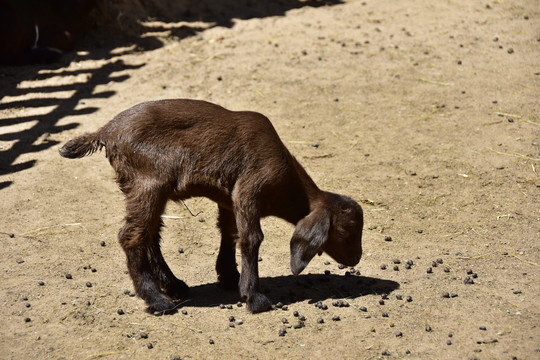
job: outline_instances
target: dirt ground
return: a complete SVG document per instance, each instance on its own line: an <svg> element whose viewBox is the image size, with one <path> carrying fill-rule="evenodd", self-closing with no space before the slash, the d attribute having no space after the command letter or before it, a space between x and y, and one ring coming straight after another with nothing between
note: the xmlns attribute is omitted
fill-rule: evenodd
<svg viewBox="0 0 540 360"><path fill-rule="evenodd" d="M0 359L272 359L371 359L375 358L448 359L537 359L540 355L540 127L540 3L536 0L469 1L465 0L423 1L224 1L218 5L209 0L196 6L181 2L140 25L143 31L128 41L115 39L113 28L124 26L119 12L113 22L82 41L80 51L66 55L71 62L50 66L5 67L0 69L0 239L3 250L0 256ZM273 218L263 220L264 241L259 262L262 287L271 300L286 307L255 315L248 313L236 292L227 292L217 287L214 267L219 245L215 204L202 198L186 201L194 217L180 204L168 204L162 249L171 269L193 289L177 314L159 317L146 314L143 300L124 293L133 287L126 272L125 257L116 239L124 214L123 198L104 153L74 161L59 157L57 149L71 137L97 129L123 110L142 101L166 98L193 98L211 101L233 110L254 110L269 116L284 142L321 188L351 196L365 209L364 254L356 269L342 268L328 256L316 257L298 278L289 269L289 242L294 226ZM294 311L305 317L304 326L296 330ZM350 306L340 307L336 300L343 300Z"/></svg>

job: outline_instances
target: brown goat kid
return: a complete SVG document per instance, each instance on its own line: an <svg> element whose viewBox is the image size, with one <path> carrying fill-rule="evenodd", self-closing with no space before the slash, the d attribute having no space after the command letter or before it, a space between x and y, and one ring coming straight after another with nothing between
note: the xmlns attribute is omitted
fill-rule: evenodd
<svg viewBox="0 0 540 360"><path fill-rule="evenodd" d="M327 253L338 262L352 267L358 263L362 253L361 240L363 224L363 209L353 200L344 196L320 190L302 167L286 148L268 119L259 113L230 111L217 105L202 101L177 99L147 102L135 106L121 113L96 132L72 139L61 148L60 155L69 158L80 158L104 147L108 158L116 173L118 183L126 197L127 209L126 222L119 234L119 241L127 256L127 266L137 294L147 302L149 312L156 314L175 312L175 301L187 297L188 286L174 275L163 258L160 247L161 216L168 200L177 201L193 197L204 196L216 202L219 209L218 226L221 232L221 244L216 266L219 283L226 288L238 288L250 311L257 312L268 310L271 306L269 299L259 291L258 255L263 236L259 220L266 216L276 216L297 225L290 243L291 254L290 264L293 274L298 275L316 254ZM242 258L240 274L237 269L235 255L237 241L240 246Z"/></svg>

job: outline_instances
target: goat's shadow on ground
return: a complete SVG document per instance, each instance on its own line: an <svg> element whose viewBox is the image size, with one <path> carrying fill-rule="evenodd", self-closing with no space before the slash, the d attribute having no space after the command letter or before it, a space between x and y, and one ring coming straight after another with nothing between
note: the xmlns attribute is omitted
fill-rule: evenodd
<svg viewBox="0 0 540 360"><path fill-rule="evenodd" d="M372 294L388 294L399 288L399 283L390 280L354 275L346 276L331 274L307 274L298 276L293 275L261 278L260 282L263 293L274 303L292 304L307 300L311 303L333 299L353 299ZM211 307L223 304L235 304L241 300L238 291L230 291L220 288L216 282L190 287L189 300L185 302L183 306L204 307Z"/></svg>

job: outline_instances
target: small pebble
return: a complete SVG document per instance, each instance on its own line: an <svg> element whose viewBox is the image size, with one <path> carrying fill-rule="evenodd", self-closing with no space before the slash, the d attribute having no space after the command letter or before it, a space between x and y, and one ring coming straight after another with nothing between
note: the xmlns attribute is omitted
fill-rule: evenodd
<svg viewBox="0 0 540 360"><path fill-rule="evenodd" d="M283 324L288 324L288 320L286 318L282 318L281 320Z"/></svg>
<svg viewBox="0 0 540 360"><path fill-rule="evenodd" d="M234 328L235 326L234 322L230 322L232 323L229 323L229 327Z"/></svg>
<svg viewBox="0 0 540 360"><path fill-rule="evenodd" d="M450 298L450 294L448 292L444 292L442 296L444 298Z"/></svg>
<svg viewBox="0 0 540 360"><path fill-rule="evenodd" d="M286 329L282 328L279 330L279 331L278 335L281 336L285 336L286 332Z"/></svg>
<svg viewBox="0 0 540 360"><path fill-rule="evenodd" d="M72 279L72 275L68 273L66 273L65 276L66 279Z"/></svg>
<svg viewBox="0 0 540 360"><path fill-rule="evenodd" d="M412 260L407 260L406 264L413 266L412 265L414 264Z"/></svg>
<svg viewBox="0 0 540 360"><path fill-rule="evenodd" d="M92 288L92 283L90 282L86 282L86 286L90 288L91 286Z"/></svg>
<svg viewBox="0 0 540 360"><path fill-rule="evenodd" d="M408 302L412 302L413 300L411 296L407 296L406 301Z"/></svg>
<svg viewBox="0 0 540 360"><path fill-rule="evenodd" d="M432 268L430 267L427 268L427 273L429 274L433 272Z"/></svg>
<svg viewBox="0 0 540 360"><path fill-rule="evenodd" d="M394 260L393 258L393 263L396 264L400 264L401 262L399 259L395 258Z"/></svg>
<svg viewBox="0 0 540 360"><path fill-rule="evenodd" d="M387 267L387 265L385 264L381 264L380 267L380 269L385 270Z"/></svg>
<svg viewBox="0 0 540 360"><path fill-rule="evenodd" d="M407 263L405 266L405 267L407 270L411 269L411 265Z"/></svg>
<svg viewBox="0 0 540 360"><path fill-rule="evenodd" d="M479 276L475 273L474 273L470 276L473 278L477 278Z"/></svg>
<svg viewBox="0 0 540 360"><path fill-rule="evenodd" d="M235 321L235 317L233 316L229 316L229 322L234 322Z"/></svg>
<svg viewBox="0 0 540 360"><path fill-rule="evenodd" d="M234 308L233 307L231 304L229 304L225 307L230 310Z"/></svg>
<svg viewBox="0 0 540 360"><path fill-rule="evenodd" d="M445 271L446 273L450 272L450 268L448 267L444 267L443 271L444 269L444 273Z"/></svg>
<svg viewBox="0 0 540 360"><path fill-rule="evenodd" d="M426 324L425 331L427 332L431 332L432 330L431 326L427 325Z"/></svg>
<svg viewBox="0 0 540 360"><path fill-rule="evenodd" d="M402 337L403 336L402 332L398 331L398 333L397 331L395 335L397 336L395 337Z"/></svg>
<svg viewBox="0 0 540 360"><path fill-rule="evenodd" d="M124 292L125 295L130 295L131 291L129 289L125 289Z"/></svg>
<svg viewBox="0 0 540 360"><path fill-rule="evenodd" d="M341 320L339 316L335 315L332 317L333 322L334 321L340 321Z"/></svg>
<svg viewBox="0 0 540 360"><path fill-rule="evenodd" d="M399 271L399 267L396 265L394 265L393 270L395 271Z"/></svg>
<svg viewBox="0 0 540 360"><path fill-rule="evenodd" d="M382 317L389 317L388 313L387 312L383 312L382 315Z"/></svg>
<svg viewBox="0 0 540 360"><path fill-rule="evenodd" d="M446 341L447 345L452 345L452 343L450 339L449 339Z"/></svg>
<svg viewBox="0 0 540 360"><path fill-rule="evenodd" d="M392 237L390 236L385 236L384 240L387 241L392 241Z"/></svg>
<svg viewBox="0 0 540 360"><path fill-rule="evenodd" d="M474 280L471 277L467 276L466 276L464 280L464 284L474 284Z"/></svg>
<svg viewBox="0 0 540 360"><path fill-rule="evenodd" d="M324 319L319 317L317 320L318 323L320 324L324 323Z"/></svg>
<svg viewBox="0 0 540 360"><path fill-rule="evenodd" d="M466 272L469 276L470 275L474 272L470 269L467 269Z"/></svg>
<svg viewBox="0 0 540 360"><path fill-rule="evenodd" d="M226 308L224 304L220 304L219 307L221 309L225 309Z"/></svg>
<svg viewBox="0 0 540 360"><path fill-rule="evenodd" d="M438 265L439 264L435 261L432 262L432 267L437 267Z"/></svg>
<svg viewBox="0 0 540 360"><path fill-rule="evenodd" d="M295 329L299 329L303 327L303 323L301 322L299 322L293 325L294 330Z"/></svg>
<svg viewBox="0 0 540 360"><path fill-rule="evenodd" d="M106 245L105 241L101 241L100 244L102 247L106 246Z"/></svg>
<svg viewBox="0 0 540 360"><path fill-rule="evenodd" d="M153 348L153 344L152 343L148 343L147 346L148 349L152 349Z"/></svg>
<svg viewBox="0 0 540 360"><path fill-rule="evenodd" d="M215 344L213 339L210 339L209 342L209 344L213 345L214 344Z"/></svg>
<svg viewBox="0 0 540 360"><path fill-rule="evenodd" d="M148 338L148 334L144 332L141 332L140 335L141 338L146 339Z"/></svg>
<svg viewBox="0 0 540 360"><path fill-rule="evenodd" d="M31 307L31 304L30 303L26 303L25 305L27 308Z"/></svg>
<svg viewBox="0 0 540 360"><path fill-rule="evenodd" d="M324 271L325 275L330 275L331 274L330 269L329 271L328 269Z"/></svg>
<svg viewBox="0 0 540 360"><path fill-rule="evenodd" d="M402 295L400 294L396 294L396 299L398 300L402 300Z"/></svg>
<svg viewBox="0 0 540 360"><path fill-rule="evenodd" d="M443 259L441 258L439 258L435 261L439 264L443 264Z"/></svg>
<svg viewBox="0 0 540 360"><path fill-rule="evenodd" d="M40 286L44 286L45 285L44 281L40 281L42 280L38 281L38 285Z"/></svg>
<svg viewBox="0 0 540 360"><path fill-rule="evenodd" d="M300 317L299 315L299 320L303 322L304 321L306 320L306 317L302 315Z"/></svg>
<svg viewBox="0 0 540 360"><path fill-rule="evenodd" d="M510 48L506 51L510 54L513 54L514 53L514 49L513 48Z"/></svg>
<svg viewBox="0 0 540 360"><path fill-rule="evenodd" d="M384 356L390 356L390 352L387 350L383 351L381 354Z"/></svg>
<svg viewBox="0 0 540 360"><path fill-rule="evenodd" d="M359 310L363 312L367 312L367 308L364 306L360 307Z"/></svg>
<svg viewBox="0 0 540 360"><path fill-rule="evenodd" d="M238 325L243 325L243 320L242 319L238 319L234 322Z"/></svg>
<svg viewBox="0 0 540 360"><path fill-rule="evenodd" d="M179 248L178 251L181 255L182 254L184 253L184 249L183 248Z"/></svg>
<svg viewBox="0 0 540 360"><path fill-rule="evenodd" d="M380 299L379 302L380 305L384 305L385 304L384 300Z"/></svg>
<svg viewBox="0 0 540 360"><path fill-rule="evenodd" d="M488 329L484 326L480 326L479 329L485 331Z"/></svg>
<svg viewBox="0 0 540 360"><path fill-rule="evenodd" d="M451 295L451 299L452 298L458 297L458 294L454 293L451 293L450 297Z"/></svg>
<svg viewBox="0 0 540 360"><path fill-rule="evenodd" d="M514 121L514 119L512 118L508 118L508 122L513 123Z"/></svg>
<svg viewBox="0 0 540 360"><path fill-rule="evenodd" d="M117 311L118 315L124 315L125 314L123 310L124 309L118 309Z"/></svg>
<svg viewBox="0 0 540 360"><path fill-rule="evenodd" d="M299 316L299 312L298 311L294 311L293 314L294 317L298 317Z"/></svg>
<svg viewBox="0 0 540 360"><path fill-rule="evenodd" d="M24 319L25 322L29 322L32 320L28 317L27 317L25 318Z"/></svg>

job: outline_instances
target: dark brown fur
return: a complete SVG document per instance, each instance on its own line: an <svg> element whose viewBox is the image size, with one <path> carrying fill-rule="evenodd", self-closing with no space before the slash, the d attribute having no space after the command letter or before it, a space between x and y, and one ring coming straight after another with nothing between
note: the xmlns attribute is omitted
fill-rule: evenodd
<svg viewBox="0 0 540 360"><path fill-rule="evenodd" d="M345 196L321 191L282 143L269 120L261 114L252 112L234 112L204 101L186 100L164 100L139 104L123 112L95 133L82 135L66 143L60 152L63 157L79 158L105 147L107 157L116 172L119 185L126 196L126 222L119 234L119 241L126 253L128 269L138 295L146 301L150 312L168 312L176 307L173 301L185 297L188 289L186 284L175 277L167 265L160 251L161 216L168 200L176 201L202 195L216 202L219 209L218 226L221 232L221 245L216 265L219 283L228 288L239 288L241 296L246 300L248 309L253 312L265 311L271 307L270 301L259 290L258 255L263 236L259 219L270 215L282 218L297 225L291 241L291 270L297 276L317 253L325 252L342 264L353 266L360 261L363 220L362 209L355 201ZM237 269L234 255L238 241L242 255L241 274Z"/></svg>

